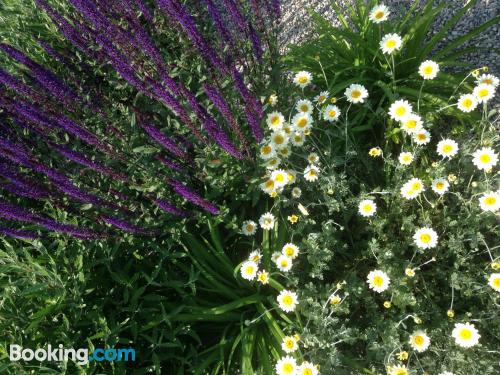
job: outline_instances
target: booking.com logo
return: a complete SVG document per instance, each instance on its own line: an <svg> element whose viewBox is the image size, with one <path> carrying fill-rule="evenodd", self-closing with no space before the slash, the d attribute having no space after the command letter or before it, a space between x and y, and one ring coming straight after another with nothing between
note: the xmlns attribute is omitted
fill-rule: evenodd
<svg viewBox="0 0 500 375"><path fill-rule="evenodd" d="M97 348L90 354L88 348L73 349L75 348L64 348L62 344L53 348L50 344L45 348L39 348L34 350L17 345L9 345L9 359L12 361L30 361L34 360L42 362L46 361L57 362L61 362L70 360L80 365L85 365L92 361L99 362L108 361L106 362L121 361L135 361L136 353L134 348L123 348L119 349L113 348Z"/></svg>

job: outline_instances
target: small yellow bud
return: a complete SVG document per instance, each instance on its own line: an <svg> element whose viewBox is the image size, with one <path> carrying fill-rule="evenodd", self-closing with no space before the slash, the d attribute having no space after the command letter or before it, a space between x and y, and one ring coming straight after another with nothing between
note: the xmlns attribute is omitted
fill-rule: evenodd
<svg viewBox="0 0 500 375"><path fill-rule="evenodd" d="M455 314L454 310L450 309L447 311L447 315L449 318L453 318L455 315Z"/></svg>
<svg viewBox="0 0 500 375"><path fill-rule="evenodd" d="M397 353L397 358L402 361L403 361L407 360L409 356L408 352L404 351L399 351L401 352Z"/></svg>
<svg viewBox="0 0 500 375"><path fill-rule="evenodd" d="M385 301L383 304L383 306L387 309L389 309L391 306L392 305L390 301Z"/></svg>
<svg viewBox="0 0 500 375"><path fill-rule="evenodd" d="M498 262L492 262L491 264L491 268L494 270L499 270L500 268L500 263Z"/></svg>
<svg viewBox="0 0 500 375"><path fill-rule="evenodd" d="M488 72L489 70L490 69L486 66L485 66L483 67L482 68L483 72Z"/></svg>
<svg viewBox="0 0 500 375"><path fill-rule="evenodd" d="M408 277L414 277L415 275L415 270L412 268L406 268L405 271L405 275Z"/></svg>
<svg viewBox="0 0 500 375"><path fill-rule="evenodd" d="M297 222L299 218L297 215L291 215L287 217L288 221L292 224L298 223Z"/></svg>
<svg viewBox="0 0 500 375"><path fill-rule="evenodd" d="M337 295L332 295L330 298L330 304L333 305L338 305L341 301L341 297L340 297Z"/></svg>
<svg viewBox="0 0 500 375"><path fill-rule="evenodd" d="M382 155L382 151L380 147L375 147L370 149L368 154L372 157L378 157Z"/></svg>
<svg viewBox="0 0 500 375"><path fill-rule="evenodd" d="M333 105L334 104L337 102L337 98L336 97L332 97L330 101Z"/></svg>
<svg viewBox="0 0 500 375"><path fill-rule="evenodd" d="M422 319L421 319L418 317L414 317L413 319L416 324L422 324Z"/></svg>
<svg viewBox="0 0 500 375"><path fill-rule="evenodd" d="M279 194L275 191L274 191L269 194L271 198L276 198L278 195Z"/></svg>

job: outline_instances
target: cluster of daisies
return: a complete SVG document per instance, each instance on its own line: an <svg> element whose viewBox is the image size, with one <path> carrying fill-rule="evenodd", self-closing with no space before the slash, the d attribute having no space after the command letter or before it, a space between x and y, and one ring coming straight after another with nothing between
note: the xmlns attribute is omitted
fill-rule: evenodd
<svg viewBox="0 0 500 375"><path fill-rule="evenodd" d="M474 111L478 106L480 104L486 105L490 99L494 98L497 87L500 83L499 79L493 75L489 74L480 74L480 70L475 70L470 74L476 77L476 85L471 93L462 94L459 98L457 104L458 109L466 113ZM487 68L483 68L484 71L487 71Z"/></svg>

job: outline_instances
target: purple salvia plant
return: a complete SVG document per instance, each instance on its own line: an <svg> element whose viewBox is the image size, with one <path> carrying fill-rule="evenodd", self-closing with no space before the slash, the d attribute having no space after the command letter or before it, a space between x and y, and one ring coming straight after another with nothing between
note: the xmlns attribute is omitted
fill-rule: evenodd
<svg viewBox="0 0 500 375"><path fill-rule="evenodd" d="M280 4L280 0L271 0L272 7L276 18L279 19L281 18L281 11Z"/></svg>
<svg viewBox="0 0 500 375"><path fill-rule="evenodd" d="M23 230L13 229L5 227L0 227L0 234L14 238L19 239L29 239L33 240L39 238L39 236L34 232Z"/></svg>
<svg viewBox="0 0 500 375"><path fill-rule="evenodd" d="M126 232L138 234L144 234L148 233L148 231L138 226L118 218L112 216L106 215L100 215L99 218L106 223L119 229Z"/></svg>
<svg viewBox="0 0 500 375"><path fill-rule="evenodd" d="M164 200L158 199L154 199L153 202L164 211L180 217L188 217L189 213L188 212L181 209Z"/></svg>
<svg viewBox="0 0 500 375"><path fill-rule="evenodd" d="M262 61L263 51L261 41L259 36L251 24L249 22L249 33L250 39L252 43L254 55L255 55L259 63L263 62Z"/></svg>
<svg viewBox="0 0 500 375"><path fill-rule="evenodd" d="M41 96L35 91L28 86L23 83L16 78L9 74L4 70L0 68L0 83L8 87L18 94L29 98L33 98L39 101L41 100Z"/></svg>
<svg viewBox="0 0 500 375"><path fill-rule="evenodd" d="M167 151L181 159L186 159L186 153L178 146L176 142L164 134L154 125L150 123L139 122L139 126L141 126L148 135L156 142L163 146Z"/></svg>
<svg viewBox="0 0 500 375"><path fill-rule="evenodd" d="M0 176L9 181L11 186L29 196L34 199L43 199L47 198L51 196L50 192L44 187L35 181L27 178L23 177L5 162L0 159Z"/></svg>
<svg viewBox="0 0 500 375"><path fill-rule="evenodd" d="M240 32L245 34L247 30L247 23L244 17L240 11L235 1L233 0L222 0L222 2L227 11L230 16L233 23L239 30Z"/></svg>
<svg viewBox="0 0 500 375"><path fill-rule="evenodd" d="M182 166L172 160L168 158L163 156L158 155L154 157L168 168L178 172L183 172L184 170Z"/></svg>
<svg viewBox="0 0 500 375"><path fill-rule="evenodd" d="M204 209L210 213L216 215L220 212L218 208L213 204L209 202L204 199L198 194L179 181L172 179L168 179L167 182L173 189L176 193L180 195L190 202Z"/></svg>
<svg viewBox="0 0 500 375"><path fill-rule="evenodd" d="M150 9L149 8L144 2L143 0L134 0L135 3L137 7L144 17L149 23L152 23L153 21L153 16Z"/></svg>
<svg viewBox="0 0 500 375"><path fill-rule="evenodd" d="M230 30L226 27L226 23L223 19L222 15L213 0L203 0L207 6L208 12L217 30L221 37L222 42L234 48L234 42Z"/></svg>

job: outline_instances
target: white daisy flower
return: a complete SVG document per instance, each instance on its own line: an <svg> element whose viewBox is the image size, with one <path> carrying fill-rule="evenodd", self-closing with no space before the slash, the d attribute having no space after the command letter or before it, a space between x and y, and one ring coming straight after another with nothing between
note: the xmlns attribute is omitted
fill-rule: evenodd
<svg viewBox="0 0 500 375"><path fill-rule="evenodd" d="M297 373L298 367L294 358L290 356L285 356L278 360L277 364L275 366L276 371L277 375L296 375Z"/></svg>
<svg viewBox="0 0 500 375"><path fill-rule="evenodd" d="M273 107L276 106L277 102L278 102L278 98L276 94L271 94L273 95L270 95L268 99L268 103Z"/></svg>
<svg viewBox="0 0 500 375"><path fill-rule="evenodd" d="M412 113L407 116L407 117L402 119L401 123L401 127L406 134L412 135L419 131L423 129L423 123L421 117L416 114Z"/></svg>
<svg viewBox="0 0 500 375"><path fill-rule="evenodd" d="M303 89L304 88L310 84L312 80L312 74L306 71L300 71L295 75L293 79L293 83Z"/></svg>
<svg viewBox="0 0 500 375"><path fill-rule="evenodd" d="M279 169L272 171L270 179L275 182L274 183L275 187L279 188L285 186L288 182L288 172L284 170Z"/></svg>
<svg viewBox="0 0 500 375"><path fill-rule="evenodd" d="M309 362L305 361L300 366L297 372L297 375L318 375L319 373L319 371L317 366Z"/></svg>
<svg viewBox="0 0 500 375"><path fill-rule="evenodd" d="M473 93L479 103L485 103L489 101L490 99L494 97L495 93L495 86L482 83L484 84L480 84L474 88Z"/></svg>
<svg viewBox="0 0 500 375"><path fill-rule="evenodd" d="M292 146L293 145L299 147L303 145L305 140L305 136L303 132L296 132L290 137L291 139Z"/></svg>
<svg viewBox="0 0 500 375"><path fill-rule="evenodd" d="M414 157L412 153L410 152L401 152L398 158L400 164L404 165L406 166L411 164L414 159Z"/></svg>
<svg viewBox="0 0 500 375"><path fill-rule="evenodd" d="M377 24L383 22L387 20L390 13L388 7L382 4L375 6L370 12L369 16L369 20Z"/></svg>
<svg viewBox="0 0 500 375"><path fill-rule="evenodd" d="M313 110L313 105L311 101L306 99L302 99L297 102L296 107L295 107L298 112L303 113L312 114Z"/></svg>
<svg viewBox="0 0 500 375"><path fill-rule="evenodd" d="M404 121L412 112L412 107L410 103L408 101L404 100L398 100L391 104L391 105L388 112L391 118L397 121Z"/></svg>
<svg viewBox="0 0 500 375"><path fill-rule="evenodd" d="M323 116L324 120L332 122L337 120L339 117L341 113L340 110L337 106L333 105L329 105L324 109Z"/></svg>
<svg viewBox="0 0 500 375"><path fill-rule="evenodd" d="M442 195L448 191L449 187L449 182L445 179L443 178L433 179L431 186L431 189L436 193L440 195Z"/></svg>
<svg viewBox="0 0 500 375"><path fill-rule="evenodd" d="M460 96L457 103L457 108L463 112L467 113L472 111L477 108L478 102L478 101L475 95L469 94L465 94Z"/></svg>
<svg viewBox="0 0 500 375"><path fill-rule="evenodd" d="M314 164L318 163L319 159L319 157L317 153L310 153L307 158L307 159L310 164Z"/></svg>
<svg viewBox="0 0 500 375"><path fill-rule="evenodd" d="M409 343L412 348L416 351L419 352L423 352L429 348L430 344L430 339L426 333L422 331L415 331L410 337Z"/></svg>
<svg viewBox="0 0 500 375"><path fill-rule="evenodd" d="M457 154L458 152L458 144L453 140L449 139L445 139L440 141L437 145L437 152L441 157L446 158L451 158Z"/></svg>
<svg viewBox="0 0 500 375"><path fill-rule="evenodd" d="M391 54L395 51L401 49L402 45L402 40L400 36L394 33L392 33L384 36L380 42L380 48L384 54Z"/></svg>
<svg viewBox="0 0 500 375"><path fill-rule="evenodd" d="M291 155L291 151L290 147L286 146L281 148L277 151L279 157L286 159Z"/></svg>
<svg viewBox="0 0 500 375"><path fill-rule="evenodd" d="M390 283L390 279L388 275L384 272L380 270L373 270L368 274L367 278L367 282L368 284L370 289L374 290L376 292L380 293L388 289Z"/></svg>
<svg viewBox="0 0 500 375"><path fill-rule="evenodd" d="M269 114L268 113L266 120L266 122L269 128L273 131L281 130L285 122L285 119L283 115L279 112L273 112Z"/></svg>
<svg viewBox="0 0 500 375"><path fill-rule="evenodd" d="M428 227L424 227L417 230L413 237L415 244L421 249L427 249L436 247L438 242L438 235L433 229Z"/></svg>
<svg viewBox="0 0 500 375"><path fill-rule="evenodd" d="M308 129L312 126L313 120L312 118L309 114L305 113L297 113L292 119L292 123L295 131L303 132L307 129Z"/></svg>
<svg viewBox="0 0 500 375"><path fill-rule="evenodd" d="M252 280L256 277L258 269L258 265L253 261L248 260L243 263L240 269L241 277L247 280Z"/></svg>
<svg viewBox="0 0 500 375"><path fill-rule="evenodd" d="M408 368L404 365L398 365L394 366L391 366L390 369L390 375L409 375L409 373Z"/></svg>
<svg viewBox="0 0 500 375"><path fill-rule="evenodd" d="M300 198L300 197L302 193L300 188L298 187L294 187L292 190L291 194L293 198L297 199Z"/></svg>
<svg viewBox="0 0 500 375"><path fill-rule="evenodd" d="M500 81L496 76L489 74L484 74L478 77L477 77L476 81L478 85L482 84L486 84L491 85L496 88L497 87L499 86Z"/></svg>
<svg viewBox="0 0 500 375"><path fill-rule="evenodd" d="M492 274L491 274L488 280L488 282L489 286L495 290L495 291L500 292L500 273L494 273Z"/></svg>
<svg viewBox="0 0 500 375"><path fill-rule="evenodd" d="M289 141L289 137L288 136L285 132L281 131L276 131L270 136L271 144L278 150L284 147L286 147Z"/></svg>
<svg viewBox="0 0 500 375"><path fill-rule="evenodd" d="M413 137L412 137L416 144L420 145L424 145L430 142L431 138L431 136L429 132L425 129L421 128L423 129L421 129L413 134Z"/></svg>
<svg viewBox="0 0 500 375"><path fill-rule="evenodd" d="M295 352L298 348L298 340L293 336L285 336L282 341L282 342L281 346L283 351L287 353L291 353Z"/></svg>
<svg viewBox="0 0 500 375"><path fill-rule="evenodd" d="M348 101L354 104L361 103L363 103L365 99L369 96L368 92L365 87L359 84L352 84L348 87L347 87L344 93Z"/></svg>
<svg viewBox="0 0 500 375"><path fill-rule="evenodd" d="M329 92L327 91L323 91L313 99L317 102L317 103L321 105L321 104L325 103L328 98L329 94Z"/></svg>
<svg viewBox="0 0 500 375"><path fill-rule="evenodd" d="M256 250L254 251L252 251L249 255L248 260L255 262L257 264L259 264L262 258L262 255L260 251Z"/></svg>
<svg viewBox="0 0 500 375"><path fill-rule="evenodd" d="M274 180L270 179L269 179L260 184L260 186L261 190L266 193L269 194L273 193L276 189L276 186Z"/></svg>
<svg viewBox="0 0 500 375"><path fill-rule="evenodd" d="M483 211L490 212L495 212L499 210L500 208L500 194L497 190L497 192L487 192L482 195L479 199L480 206Z"/></svg>
<svg viewBox="0 0 500 375"><path fill-rule="evenodd" d="M468 323L456 323L454 328L452 332L452 336L455 340L456 344L462 347L468 348L477 345L479 342L479 338L481 337L478 332L474 325L467 322Z"/></svg>
<svg viewBox="0 0 500 375"><path fill-rule="evenodd" d="M377 207L375 202L372 200L365 199L367 200L363 200L359 203L358 210L359 214L364 217L369 217L374 215L376 211Z"/></svg>
<svg viewBox="0 0 500 375"><path fill-rule="evenodd" d="M257 225L255 222L251 220L247 220L242 223L242 229L241 227L242 233L246 236L251 236L255 234L257 229Z"/></svg>
<svg viewBox="0 0 500 375"><path fill-rule="evenodd" d="M274 215L269 212L267 212L260 217L259 222L260 226L265 230L268 230L273 229L275 221L275 219Z"/></svg>
<svg viewBox="0 0 500 375"><path fill-rule="evenodd" d="M427 61L422 62L420 66L419 67L419 73L422 77L422 78L426 80L430 80L434 79L439 71L439 66L436 62L429 60L425 60Z"/></svg>
<svg viewBox="0 0 500 375"><path fill-rule="evenodd" d="M304 169L304 177L306 181L311 182L318 180L319 176L319 168L314 165L310 165Z"/></svg>
<svg viewBox="0 0 500 375"><path fill-rule="evenodd" d="M257 273L257 282L258 280L261 284L266 285L269 283L269 274L267 271L263 270Z"/></svg>
<svg viewBox="0 0 500 375"><path fill-rule="evenodd" d="M483 147L472 154L473 158L473 163L478 169L483 170L488 170L492 168L497 164L498 160L498 155L494 152L492 148L488 147Z"/></svg>
<svg viewBox="0 0 500 375"><path fill-rule="evenodd" d="M292 264L292 259L283 254L279 256L276 261L276 265L279 270L283 272L287 272L291 270L293 263Z"/></svg>
<svg viewBox="0 0 500 375"><path fill-rule="evenodd" d="M286 312L293 312L298 304L299 304L297 294L294 292L287 290L282 290L278 296L277 297L277 301L281 309Z"/></svg>
<svg viewBox="0 0 500 375"><path fill-rule="evenodd" d="M420 194L425 188L425 186L422 180L418 178L412 178L406 183L404 184L407 186L418 194Z"/></svg>
<svg viewBox="0 0 500 375"><path fill-rule="evenodd" d="M276 154L276 148L271 144L265 144L260 147L259 154L262 159L267 160L275 156Z"/></svg>
<svg viewBox="0 0 500 375"><path fill-rule="evenodd" d="M267 160L266 164L266 168L270 170L273 170L277 168L281 163L281 159L277 157L270 158L272 159Z"/></svg>
<svg viewBox="0 0 500 375"><path fill-rule="evenodd" d="M290 258L290 259L294 259L298 256L299 252L299 250L298 246L297 246L292 243L288 243L284 245L282 249L282 254Z"/></svg>

